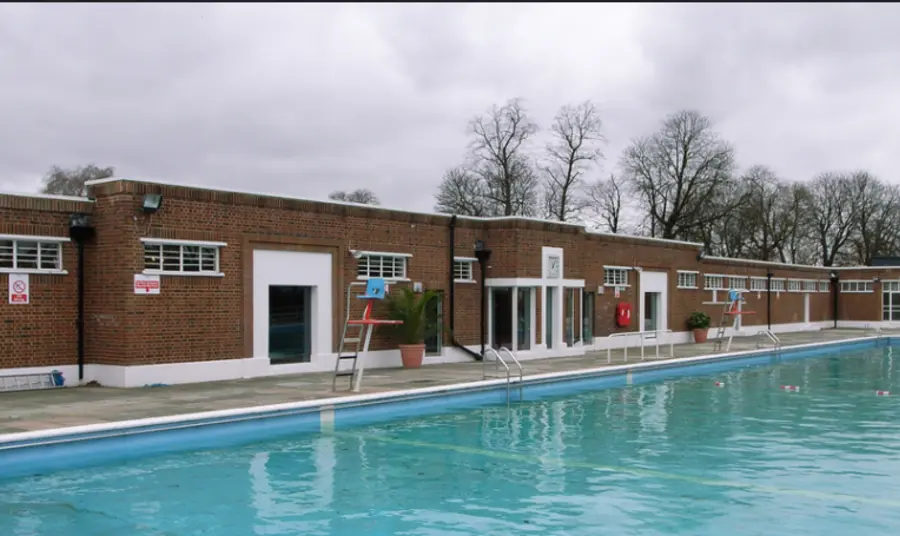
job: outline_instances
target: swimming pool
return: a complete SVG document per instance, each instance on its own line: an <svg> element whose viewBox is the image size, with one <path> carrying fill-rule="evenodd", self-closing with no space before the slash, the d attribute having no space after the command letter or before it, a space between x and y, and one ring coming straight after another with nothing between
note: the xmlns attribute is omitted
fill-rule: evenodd
<svg viewBox="0 0 900 536"><path fill-rule="evenodd" d="M671 378L566 396L550 393L542 399L427 416L401 418L385 423L340 426L331 434L303 434L231 448L171 454L102 466L0 481L0 534L7 535L329 535L467 535L727 534L731 536L780 533L828 535L900 533L900 428L897 398L876 396L876 390L899 390L893 348L866 347L799 360L733 363L717 372L705 368L701 376ZM782 385L799 386L799 391L783 390Z"/></svg>

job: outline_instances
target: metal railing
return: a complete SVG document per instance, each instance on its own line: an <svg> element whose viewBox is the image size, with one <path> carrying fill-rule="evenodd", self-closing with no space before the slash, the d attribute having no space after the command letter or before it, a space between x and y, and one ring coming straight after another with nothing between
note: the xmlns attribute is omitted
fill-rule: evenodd
<svg viewBox="0 0 900 536"><path fill-rule="evenodd" d="M780 340L771 330L767 329L758 331L756 335L756 345L757 349L762 348L761 335L765 335L773 344L775 350L778 350L783 346Z"/></svg>
<svg viewBox="0 0 900 536"><path fill-rule="evenodd" d="M495 372L500 372L500 366L502 366L506 376L507 396L507 404L510 404L510 395L512 375L512 371L508 362L502 358L501 351L508 354L519 373L519 379L520 401L522 397L523 368L513 353L505 347L501 347L499 351L491 347L487 347L482 359L483 379L487 379L490 377L488 373L488 354L492 354L495 356L494 363Z"/></svg>
<svg viewBox="0 0 900 536"><path fill-rule="evenodd" d="M640 354L641 360L645 360L645 342L648 338L655 341L655 357L659 359L659 347L660 349L659 335L665 333L672 333L672 330L667 329L665 330L658 330L633 332L615 333L608 336L609 339L627 337L639 337L640 341ZM674 350L674 344L670 339L669 343L670 357L675 357ZM624 351L624 361L627 362L628 358L628 350L630 346L627 344L623 347ZM611 347L607 347L607 363L611 365ZM653 337L647 337L647 335L653 335Z"/></svg>

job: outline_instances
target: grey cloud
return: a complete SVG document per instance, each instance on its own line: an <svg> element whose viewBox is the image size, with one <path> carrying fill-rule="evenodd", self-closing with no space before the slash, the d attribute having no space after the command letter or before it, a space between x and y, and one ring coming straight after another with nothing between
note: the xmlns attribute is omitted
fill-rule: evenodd
<svg viewBox="0 0 900 536"><path fill-rule="evenodd" d="M51 165L74 166L90 162L115 166L121 175L324 198L332 189L372 188L387 205L428 210L443 171L463 159L466 121L492 104L520 95L544 126L561 104L594 98L604 111L609 141L605 169L610 171L627 140L652 131L664 114L689 105L708 113L737 148L742 164L769 163L784 174L804 178L829 167L867 167L889 179L891 148L897 146L900 129L893 98L897 71L892 67L900 42L893 34L900 16L895 6L774 6L468 5L210 5L46 5L6 4L0 10L0 189L37 189L37 180Z"/></svg>

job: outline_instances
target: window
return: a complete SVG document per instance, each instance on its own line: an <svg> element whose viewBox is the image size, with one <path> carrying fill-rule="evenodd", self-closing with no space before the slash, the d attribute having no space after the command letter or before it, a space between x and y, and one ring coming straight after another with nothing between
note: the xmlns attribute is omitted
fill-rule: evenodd
<svg viewBox="0 0 900 536"><path fill-rule="evenodd" d="M730 289L739 290L747 290L747 277L738 276L734 276L729 278L729 285Z"/></svg>
<svg viewBox="0 0 900 536"><path fill-rule="evenodd" d="M785 279L771 279L771 289L769 290L776 292L780 292L785 290Z"/></svg>
<svg viewBox="0 0 900 536"><path fill-rule="evenodd" d="M900 292L900 281L882 281L883 288L883 292Z"/></svg>
<svg viewBox="0 0 900 536"><path fill-rule="evenodd" d="M0 272L12 272L16 271L29 272L62 272L62 252L61 243L69 240L60 238L0 236Z"/></svg>
<svg viewBox="0 0 900 536"><path fill-rule="evenodd" d="M750 282L750 290L755 291L765 291L767 287L767 279L760 277L751 277Z"/></svg>
<svg viewBox="0 0 900 536"><path fill-rule="evenodd" d="M801 289L801 285L802 281L801 280L793 279L789 279L788 282L788 292L799 292Z"/></svg>
<svg viewBox="0 0 900 536"><path fill-rule="evenodd" d="M873 291L873 282L865 280L848 280L844 281L841 281L841 292L848 293L867 293Z"/></svg>
<svg viewBox="0 0 900 536"><path fill-rule="evenodd" d="M357 273L358 279L381 278L395 280L405 280L407 277L407 259L412 255L404 254L363 252L358 262Z"/></svg>
<svg viewBox="0 0 900 536"><path fill-rule="evenodd" d="M684 289L696 289L697 287L698 272L678 271L677 287Z"/></svg>
<svg viewBox="0 0 900 536"><path fill-rule="evenodd" d="M803 285L804 291L809 292L816 292L818 288L818 284L816 280L804 280Z"/></svg>
<svg viewBox="0 0 900 536"><path fill-rule="evenodd" d="M830 292L830 281L828 280L819 280L818 284L819 288L819 292Z"/></svg>
<svg viewBox="0 0 900 536"><path fill-rule="evenodd" d="M459 282L474 282L473 271L474 260L466 258L455 258L453 267L454 281Z"/></svg>
<svg viewBox="0 0 900 536"><path fill-rule="evenodd" d="M721 275L714 275L706 274L704 277L706 290L725 290L725 277Z"/></svg>
<svg viewBox="0 0 900 536"><path fill-rule="evenodd" d="M604 286L612 286L623 287L628 286L628 268L612 267L604 267Z"/></svg>
<svg viewBox="0 0 900 536"><path fill-rule="evenodd" d="M140 239L144 244L144 271L151 273L216 276L221 275L219 268L220 260L220 248L225 246L225 243L176 240Z"/></svg>

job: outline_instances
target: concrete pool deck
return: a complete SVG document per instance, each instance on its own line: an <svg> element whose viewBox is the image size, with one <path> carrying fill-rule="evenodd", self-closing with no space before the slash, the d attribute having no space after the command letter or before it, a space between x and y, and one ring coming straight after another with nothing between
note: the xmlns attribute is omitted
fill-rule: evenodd
<svg viewBox="0 0 900 536"><path fill-rule="evenodd" d="M0 435L5 434L138 419L347 396L349 391L332 392L332 373L310 373L304 374L159 387L127 389L89 386L63 389L0 393ZM466 363L426 365L419 369L368 369L365 374L361 393L395 392L419 388L472 382L482 380L482 363L473 361ZM529 360L522 363L525 375L588 369L607 366L607 354L605 350L590 352L583 356ZM878 335L875 330L851 329L827 329L827 330L779 334L783 347L850 339ZM713 354L713 343L675 345L675 357L682 358ZM756 349L756 337L735 337L731 351L738 352ZM612 350L612 365L624 364L623 349ZM639 349L631 348L627 363L641 363ZM339 378L339 389L348 385L348 378ZM660 347L660 354L669 353L667 345ZM648 357L656 352L653 346L646 351Z"/></svg>

